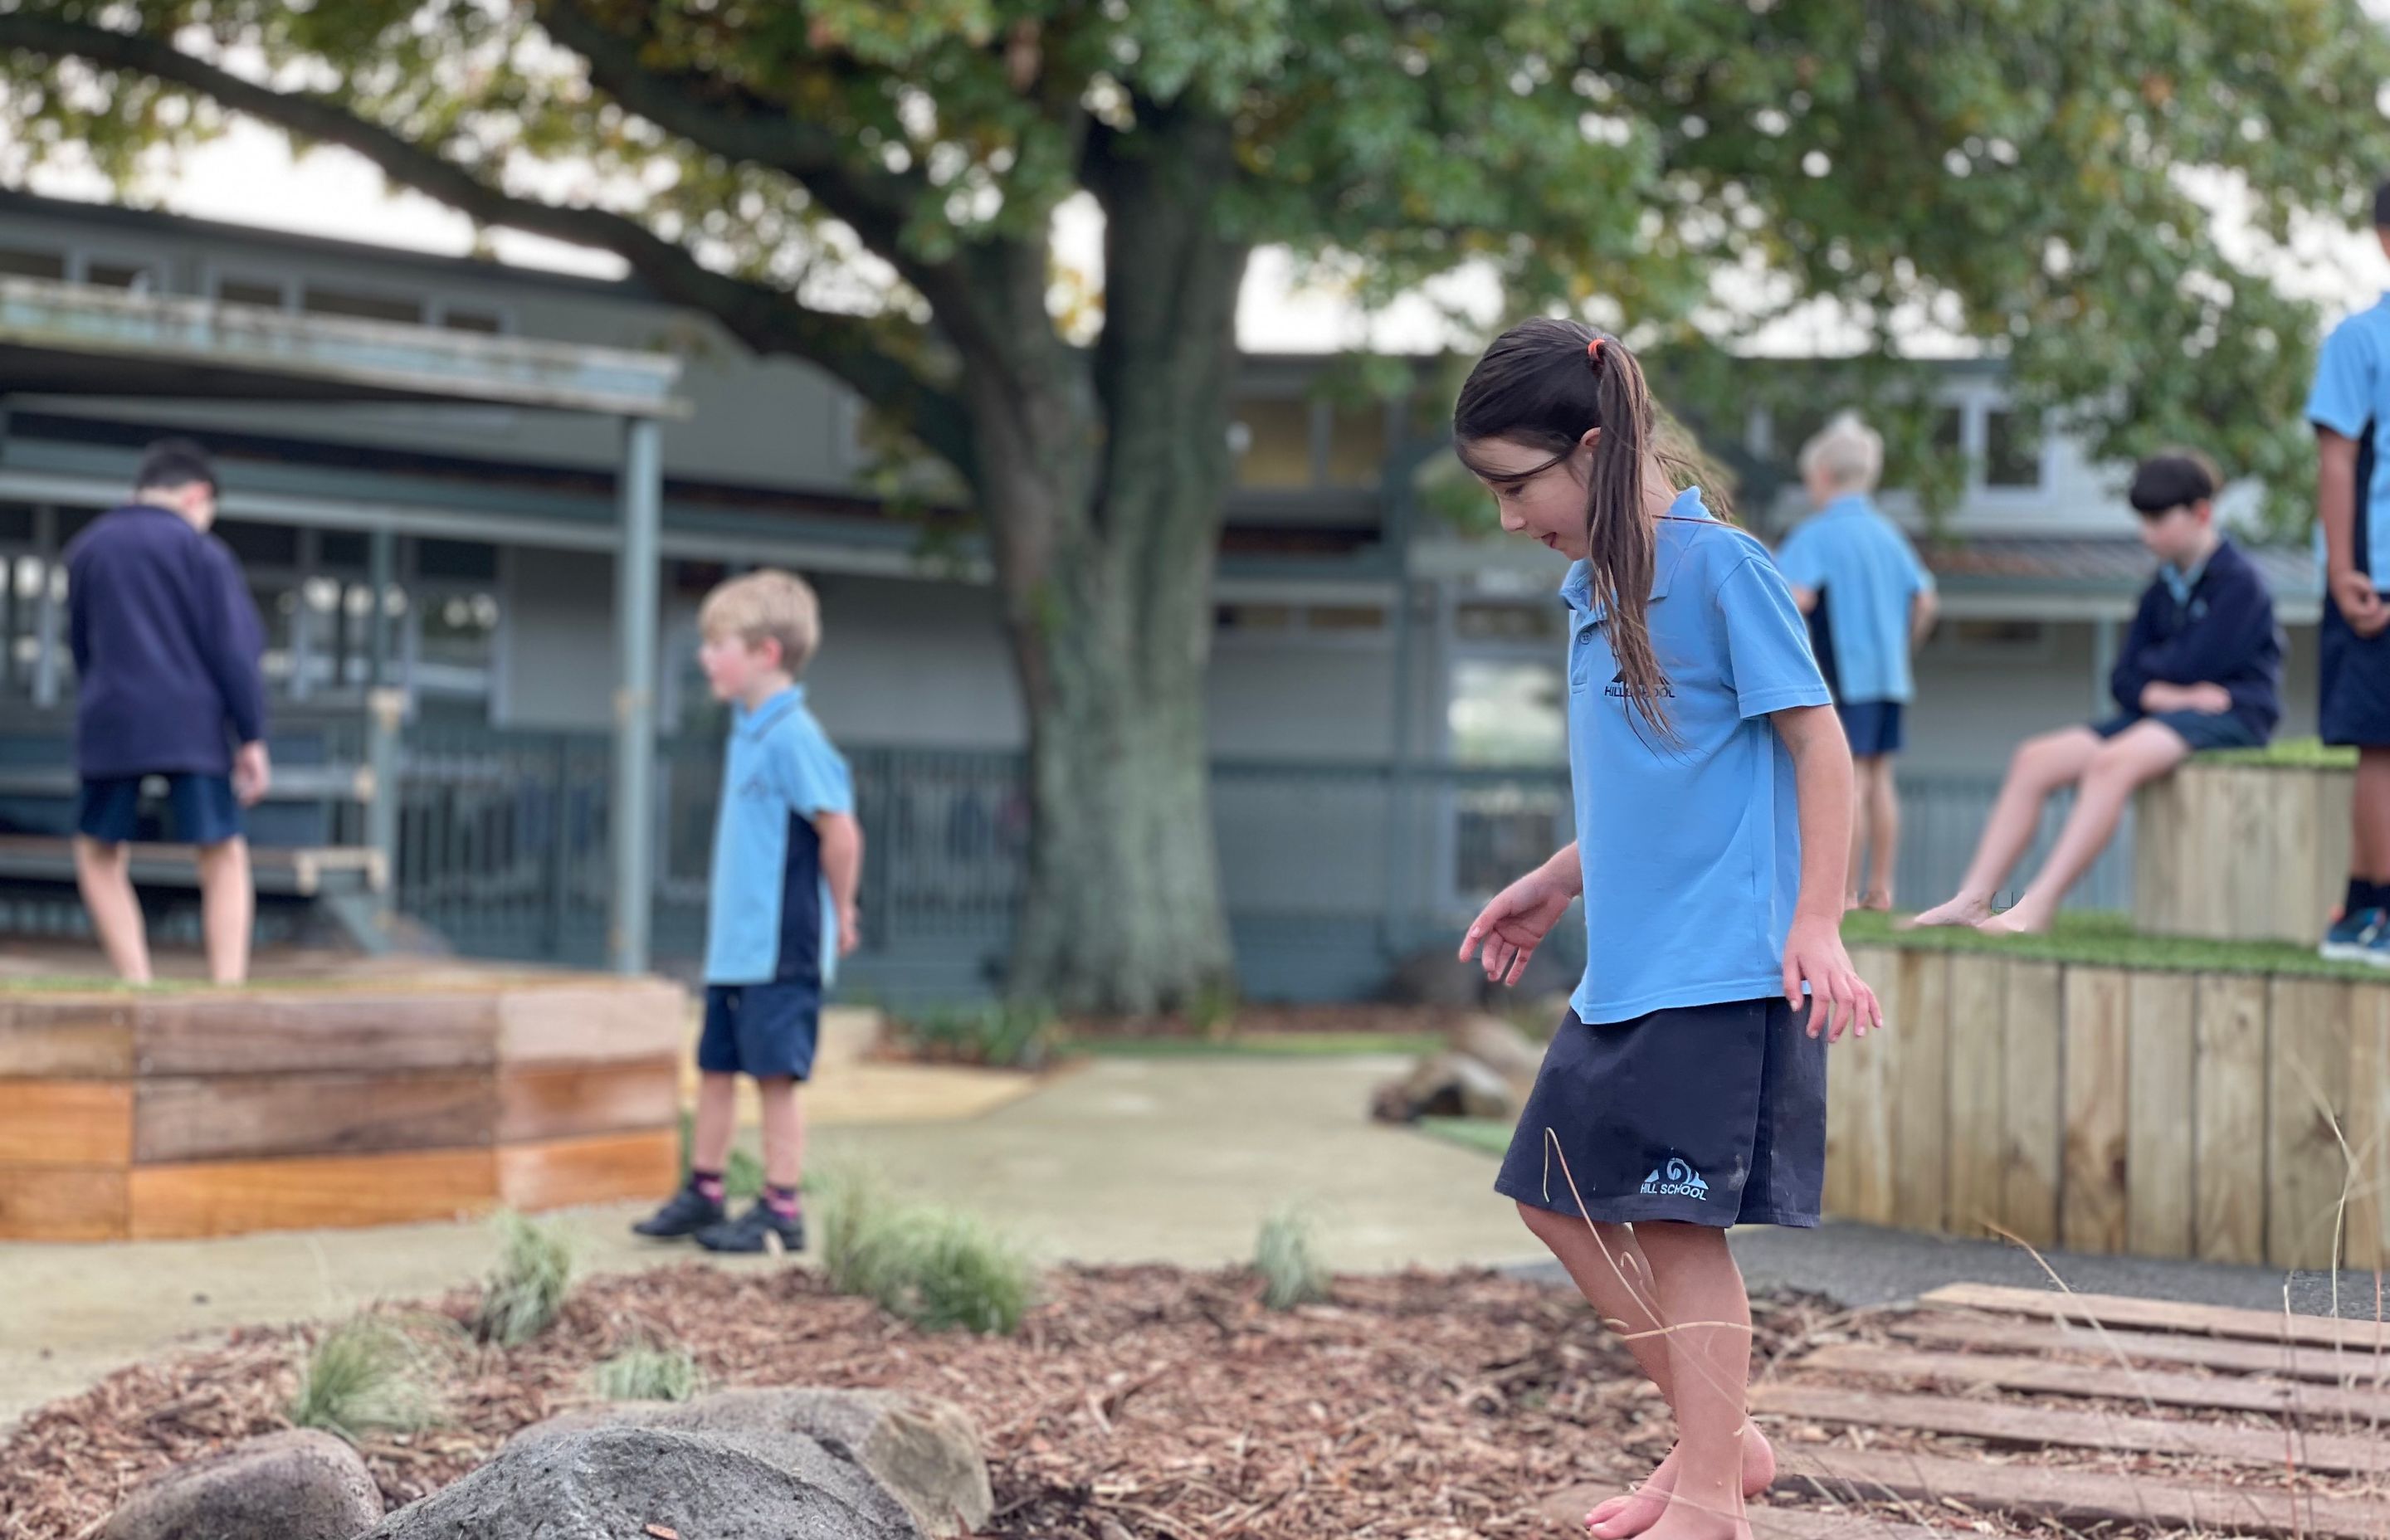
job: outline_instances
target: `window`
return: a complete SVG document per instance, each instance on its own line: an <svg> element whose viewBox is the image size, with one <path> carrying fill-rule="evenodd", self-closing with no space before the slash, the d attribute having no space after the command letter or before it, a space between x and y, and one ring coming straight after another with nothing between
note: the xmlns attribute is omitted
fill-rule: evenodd
<svg viewBox="0 0 2390 1540"><path fill-rule="evenodd" d="M312 314L419 325L423 318L423 305L418 299L343 289L310 283L306 286L302 308Z"/></svg>
<svg viewBox="0 0 2390 1540"><path fill-rule="evenodd" d="M1937 454L1951 455L1959 453L1962 447L1963 408L1955 404L1938 408L1934 415L1932 444Z"/></svg>
<svg viewBox="0 0 2390 1540"><path fill-rule="evenodd" d="M492 312L458 307L444 307L440 317L439 325L448 329L492 335L499 334L505 329L500 316Z"/></svg>
<svg viewBox="0 0 2390 1540"><path fill-rule="evenodd" d="M159 287L154 271L149 265L141 263L93 257L85 263L84 281L92 286L117 289L137 293L152 292Z"/></svg>
<svg viewBox="0 0 2390 1540"><path fill-rule="evenodd" d="M238 520L219 520L212 532L228 545L244 567L294 568L298 561L298 531L292 526L263 524Z"/></svg>
<svg viewBox="0 0 2390 1540"><path fill-rule="evenodd" d="M1463 601L1454 608L1454 635L1459 641L1526 644L1557 644L1561 640L1565 609L1557 599L1543 602Z"/></svg>
<svg viewBox="0 0 2390 1540"><path fill-rule="evenodd" d="M1311 413L1309 404L1302 400L1248 403L1240 408L1230 439L1237 456L1236 481L1239 487L1255 490L1292 490L1312 486L1311 444Z"/></svg>
<svg viewBox="0 0 2390 1540"><path fill-rule="evenodd" d="M1364 634L1382 631L1386 628L1387 613L1384 607L1372 605L1319 605L1309 607L1304 615L1305 629L1315 634Z"/></svg>
<svg viewBox="0 0 2390 1540"><path fill-rule="evenodd" d="M2041 436L2037 424L2027 421L2024 414L2004 407L1986 412L1984 481L1987 487L2011 489L2038 489L2041 484Z"/></svg>
<svg viewBox="0 0 2390 1540"><path fill-rule="evenodd" d="M224 279L215 285L215 298L222 302L260 307L277 311L286 308L286 297L282 284L268 281L243 279Z"/></svg>
<svg viewBox="0 0 2390 1540"><path fill-rule="evenodd" d="M1218 605L1215 610L1215 624L1222 633L1282 635L1291 633L1295 627L1297 611L1294 607L1283 604L1234 603Z"/></svg>
<svg viewBox="0 0 2390 1540"><path fill-rule="evenodd" d="M416 544L416 571L423 578L489 582L497 576L497 554L495 546L475 542L424 537Z"/></svg>
<svg viewBox="0 0 2390 1540"><path fill-rule="evenodd" d="M2049 626L2043 622L2011 619L1959 619L1944 621L1936 626L1932 645L1956 659L2006 663L2046 659L2053 653L2053 636Z"/></svg>
<svg viewBox="0 0 2390 1540"><path fill-rule="evenodd" d="M66 262L63 253L0 247L0 276L18 276L57 280L63 280L66 276Z"/></svg>
<svg viewBox="0 0 2390 1540"><path fill-rule="evenodd" d="M1223 603L1215 607L1215 625L1223 636L1306 637L1313 640L1369 639L1386 632L1389 610L1382 605L1326 603L1311 605L1267 601Z"/></svg>
<svg viewBox="0 0 2390 1540"><path fill-rule="evenodd" d="M1377 488L1384 475L1387 452L1386 408L1381 403L1371 402L1351 406L1338 406L1330 414L1328 450L1328 482L1334 487Z"/></svg>

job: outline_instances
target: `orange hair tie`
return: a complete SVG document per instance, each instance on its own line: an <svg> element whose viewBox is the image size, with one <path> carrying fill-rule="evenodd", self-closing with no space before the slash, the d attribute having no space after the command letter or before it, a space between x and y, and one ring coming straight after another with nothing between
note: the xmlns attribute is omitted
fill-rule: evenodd
<svg viewBox="0 0 2390 1540"><path fill-rule="evenodd" d="M1589 341L1587 351L1589 360L1596 368L1600 367L1601 350L1604 339L1597 335Z"/></svg>

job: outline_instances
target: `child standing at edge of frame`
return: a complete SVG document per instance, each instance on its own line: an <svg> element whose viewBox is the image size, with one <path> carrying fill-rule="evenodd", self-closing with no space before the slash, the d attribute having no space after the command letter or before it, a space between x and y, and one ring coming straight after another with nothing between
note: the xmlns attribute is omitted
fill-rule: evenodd
<svg viewBox="0 0 2390 1540"><path fill-rule="evenodd" d="M1545 1059L1496 1184L1627 1346L1676 1414L1680 1442L1641 1488L1602 1503L1587 1520L1598 1540L1748 1540L1742 1502L1773 1481L1774 1454L1746 1416L1751 1340L1748 1294L1723 1232L1736 1223L1813 1226L1818 1222L1824 1149L1826 1042L1882 1025L1876 997L1853 969L1840 938L1852 814L1852 760L1790 590L1762 545L1713 514L1699 488L1673 493L1640 365L1621 342L1574 322L1535 319L1505 332L1473 367L1454 410L1456 453L1496 496L1503 528L1571 558L1568 729L1577 841L1492 899L1467 930L1459 955L1481 954L1486 977L1512 983L1574 898L1585 899L1587 967Z"/></svg>
<svg viewBox="0 0 2390 1540"><path fill-rule="evenodd" d="M810 586L788 572L766 570L732 579L713 590L700 610L700 661L716 698L733 704L709 892L704 1025L696 1055L700 1080L687 1184L634 1231L657 1239L692 1236L709 1251L741 1252L802 1250L806 1238L800 1203L803 1133L797 1087L812 1072L821 1006L839 960L857 946L856 899L863 853L848 767L805 706L799 677L819 645L818 605ZM760 1097L765 1187L752 1207L734 1221L726 1215L724 1174L736 1122L736 1080L742 1073L753 1078Z"/></svg>
<svg viewBox="0 0 2390 1540"><path fill-rule="evenodd" d="M2327 744L2358 750L2352 804L2350 866L2344 905L2318 949L2324 957L2390 967L2390 603L2376 556L2390 540L2390 460L2377 454L2377 436L2390 420L2390 295L2338 324L2323 346L2306 414L2318 437L2319 456L2317 504L2325 558L2325 595L2319 629L2319 734ZM2373 215L2377 238L2390 256L2390 181L2376 188Z"/></svg>

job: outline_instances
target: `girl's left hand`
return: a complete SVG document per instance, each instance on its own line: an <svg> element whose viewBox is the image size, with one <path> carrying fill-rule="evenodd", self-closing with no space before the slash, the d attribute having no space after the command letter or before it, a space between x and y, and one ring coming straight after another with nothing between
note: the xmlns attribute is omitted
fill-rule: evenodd
<svg viewBox="0 0 2390 1540"><path fill-rule="evenodd" d="M1813 1038L1824 1033L1828 1043L1838 1042L1846 1029L1860 1036L1883 1026L1881 1007L1873 990L1856 973L1842 942L1838 926L1827 921L1795 919L1785 944L1783 983L1788 1003L1797 1011L1802 1006L1802 983L1807 982L1812 1002L1806 1029Z"/></svg>

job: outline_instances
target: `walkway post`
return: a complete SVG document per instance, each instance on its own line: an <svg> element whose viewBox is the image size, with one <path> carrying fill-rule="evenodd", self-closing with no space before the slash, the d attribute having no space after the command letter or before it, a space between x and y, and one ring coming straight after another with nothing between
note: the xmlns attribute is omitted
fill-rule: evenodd
<svg viewBox="0 0 2390 1540"><path fill-rule="evenodd" d="M641 974L649 968L652 890L654 709L661 505L661 427L652 418L626 417L618 482L620 532L615 593L620 681L614 700L615 745L611 814L613 862L610 942L610 963L616 973Z"/></svg>

